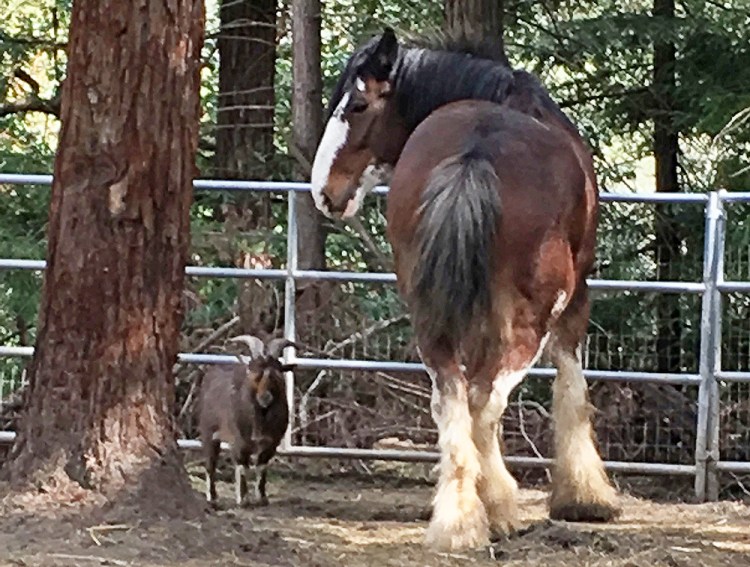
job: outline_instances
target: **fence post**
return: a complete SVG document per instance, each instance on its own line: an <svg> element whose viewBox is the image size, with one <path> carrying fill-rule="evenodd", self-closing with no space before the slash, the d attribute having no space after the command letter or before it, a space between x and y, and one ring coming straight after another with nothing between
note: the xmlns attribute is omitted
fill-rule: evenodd
<svg viewBox="0 0 750 567"><path fill-rule="evenodd" d="M720 189L717 193L717 208L715 254L714 299L713 303L714 315L713 323L714 327L713 338L713 362L710 401L708 429L708 448L710 457L706 473L707 477L707 498L712 501L719 500L719 477L718 464L720 460L720 405L721 401L719 381L717 377L721 371L722 363L723 300L720 286L724 280L724 263L726 236L726 214L723 197L727 191Z"/></svg>
<svg viewBox="0 0 750 567"><path fill-rule="evenodd" d="M719 192L711 191L705 211L705 225L703 271L703 281L705 288L702 298L702 308L700 330L700 349L699 372L701 376L698 398L697 432L695 454L696 469L695 484L696 497L701 501L708 499L714 500L718 498L718 480L716 464L719 458L718 442L719 438L719 395L716 375L720 367L721 343L721 294L718 288L720 269L723 270L724 234L724 215Z"/></svg>
<svg viewBox="0 0 750 567"><path fill-rule="evenodd" d="M286 271L284 299L284 337L289 340L296 341L296 311L295 307L296 285L294 274L298 267L298 238L296 205L297 195L296 190L290 189L287 194L288 198L287 229L287 248ZM286 393L289 412L289 424L281 445L281 450L288 450L292 445L292 432L295 421L295 379L293 370L285 373ZM296 349L288 346L284 351L284 363L290 363L296 356Z"/></svg>

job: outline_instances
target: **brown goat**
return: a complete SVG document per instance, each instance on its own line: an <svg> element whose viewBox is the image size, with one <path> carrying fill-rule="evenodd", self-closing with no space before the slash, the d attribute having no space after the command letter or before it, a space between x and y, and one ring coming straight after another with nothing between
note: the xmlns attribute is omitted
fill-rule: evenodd
<svg viewBox="0 0 750 567"><path fill-rule="evenodd" d="M266 486L267 464L276 453L277 448L288 426L289 418L285 384L283 373L293 369L293 365L284 365L278 359L284 347L296 345L290 341L283 339L272 339L267 346L258 337L243 335L229 340L246 344L252 353L250 357L238 357L241 363L227 367L215 367L206 372L201 389L199 426L207 473L206 498L211 505L216 503L215 472L222 440L230 445L235 468L235 493L237 505L244 506L250 504L247 500L247 479L250 464L254 460L256 471L255 494L259 505L267 505Z"/></svg>

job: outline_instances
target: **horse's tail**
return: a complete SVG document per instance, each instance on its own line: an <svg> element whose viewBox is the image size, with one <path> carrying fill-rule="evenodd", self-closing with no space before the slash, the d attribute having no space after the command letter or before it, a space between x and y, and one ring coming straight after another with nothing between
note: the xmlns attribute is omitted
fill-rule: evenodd
<svg viewBox="0 0 750 567"><path fill-rule="evenodd" d="M473 325L480 324L489 316L492 306L493 244L501 216L501 205L498 179L490 156L476 151L469 151L443 160L434 170L422 194L419 219L416 234L417 254L410 283L408 297L415 330L420 341L429 344L443 343L454 351L460 349L462 340Z"/></svg>

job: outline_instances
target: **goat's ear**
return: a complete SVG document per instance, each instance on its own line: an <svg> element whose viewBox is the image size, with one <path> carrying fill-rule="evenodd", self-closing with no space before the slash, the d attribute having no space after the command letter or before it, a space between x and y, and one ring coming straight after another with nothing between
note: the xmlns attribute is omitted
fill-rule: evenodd
<svg viewBox="0 0 750 567"><path fill-rule="evenodd" d="M296 369L297 365L298 364L282 364L281 369L284 372L290 371L294 371Z"/></svg>
<svg viewBox="0 0 750 567"><path fill-rule="evenodd" d="M239 342L248 346L253 359L263 356L265 351L265 346L262 340L252 335L241 335L239 336L228 339L229 342Z"/></svg>
<svg viewBox="0 0 750 567"><path fill-rule="evenodd" d="M270 341L268 345L268 355L271 357L276 358L280 357L284 349L291 346L301 350L302 346L298 343L284 338L275 338Z"/></svg>

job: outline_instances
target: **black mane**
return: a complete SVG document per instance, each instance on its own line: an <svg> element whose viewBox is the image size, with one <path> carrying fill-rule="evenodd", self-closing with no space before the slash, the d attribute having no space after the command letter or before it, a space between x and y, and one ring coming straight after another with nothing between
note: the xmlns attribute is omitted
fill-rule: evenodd
<svg viewBox="0 0 750 567"><path fill-rule="evenodd" d="M553 100L537 78L525 71L511 68L501 49L493 42L482 41L475 42L442 34L408 40L400 45L399 56L391 75L399 112L406 122L407 128L411 131L435 109L450 102L465 99L484 100L501 103L513 95L523 100L523 106L525 111L539 118L546 113L552 114L575 133L576 128ZM329 117L354 79L357 70L376 46L380 38L378 34L352 53L331 96L328 111Z"/></svg>
<svg viewBox="0 0 750 567"><path fill-rule="evenodd" d="M403 49L393 75L395 94L399 112L406 122L407 128L411 131L438 107L453 101L464 99L477 99L500 102L507 98L514 83L513 71L509 67L492 60L476 56L466 52L439 51L416 47Z"/></svg>

